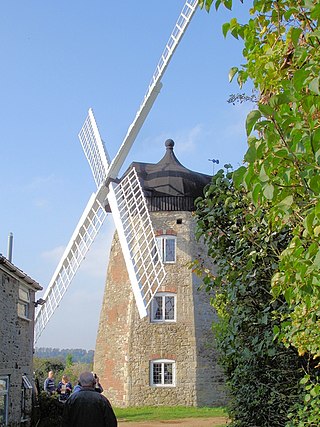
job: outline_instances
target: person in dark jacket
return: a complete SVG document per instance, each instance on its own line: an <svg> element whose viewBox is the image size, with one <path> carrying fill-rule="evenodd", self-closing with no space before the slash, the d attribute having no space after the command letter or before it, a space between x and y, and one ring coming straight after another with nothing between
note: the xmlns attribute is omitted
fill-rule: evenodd
<svg viewBox="0 0 320 427"><path fill-rule="evenodd" d="M59 401L65 402L68 398L70 395L72 391L72 385L69 381L68 377L65 374L64 376L63 374L62 379L58 384L58 386L56 390L59 395Z"/></svg>
<svg viewBox="0 0 320 427"><path fill-rule="evenodd" d="M46 379L44 383L44 390L50 395L52 395L55 391L56 389L54 379L54 373L53 371L49 371L48 373L48 377Z"/></svg>
<svg viewBox="0 0 320 427"><path fill-rule="evenodd" d="M70 395L69 399L65 402L62 419L62 427L117 427L117 420L111 405L107 398L101 394L95 391L95 380L94 375L90 372L83 372L78 379L82 389Z"/></svg>

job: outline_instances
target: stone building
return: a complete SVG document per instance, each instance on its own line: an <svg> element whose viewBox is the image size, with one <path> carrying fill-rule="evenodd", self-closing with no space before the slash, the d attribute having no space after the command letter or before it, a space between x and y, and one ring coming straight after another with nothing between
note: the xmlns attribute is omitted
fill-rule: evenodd
<svg viewBox="0 0 320 427"><path fill-rule="evenodd" d="M210 303L208 294L200 287L200 281L186 265L197 257L206 258L206 251L204 245L195 241L195 221L192 215L195 199L203 194L203 187L211 181L210 176L191 171L180 164L173 151L174 141L166 140L166 154L157 164L133 163L129 168L135 167L146 197L153 226L167 274L164 282L153 300L147 318L140 319L135 304L117 234L113 238L111 249L104 296L100 319L95 351L94 368L98 375L108 397L115 406L175 405L192 406L219 406L225 404L224 380L217 363L211 326L216 315Z"/></svg>
<svg viewBox="0 0 320 427"><path fill-rule="evenodd" d="M30 425L32 405L32 376L34 325L35 292L43 289L39 284L19 269L6 258L0 254L0 284L1 288L0 311L0 326L1 330L0 341L0 425L13 427Z"/></svg>

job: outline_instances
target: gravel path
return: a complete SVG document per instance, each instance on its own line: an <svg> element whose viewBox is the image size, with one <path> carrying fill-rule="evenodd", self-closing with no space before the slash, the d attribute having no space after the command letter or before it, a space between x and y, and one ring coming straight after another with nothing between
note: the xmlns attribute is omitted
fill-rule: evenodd
<svg viewBox="0 0 320 427"><path fill-rule="evenodd" d="M126 422L124 421L118 422L118 427L214 427L227 426L227 417L215 417L213 418L195 418L175 420L162 421L130 422Z"/></svg>

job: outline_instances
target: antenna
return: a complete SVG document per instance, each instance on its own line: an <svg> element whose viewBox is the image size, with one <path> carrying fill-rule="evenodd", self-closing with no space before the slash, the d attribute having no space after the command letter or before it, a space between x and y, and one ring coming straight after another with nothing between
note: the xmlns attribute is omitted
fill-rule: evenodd
<svg viewBox="0 0 320 427"><path fill-rule="evenodd" d="M13 245L13 234L14 233L10 232L8 238L7 254L7 258L10 262L12 261Z"/></svg>
<svg viewBox="0 0 320 427"><path fill-rule="evenodd" d="M214 174L214 170L215 172L214 166L215 162L217 164L219 164L219 160L217 159L208 159L209 162L210 160L213 164L213 176Z"/></svg>

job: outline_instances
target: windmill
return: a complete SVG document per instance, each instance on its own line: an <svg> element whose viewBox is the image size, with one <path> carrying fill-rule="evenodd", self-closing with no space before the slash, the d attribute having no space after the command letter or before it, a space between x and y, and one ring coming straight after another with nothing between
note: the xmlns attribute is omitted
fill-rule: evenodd
<svg viewBox="0 0 320 427"><path fill-rule="evenodd" d="M35 321L35 343L37 341L62 299L86 254L99 231L107 215L105 208L106 198L111 210L120 240L121 246L140 317L146 317L148 306L166 276L159 252L143 192L134 168L119 184L117 178L118 174L138 134L162 87L161 80L169 63L197 8L198 0L187 0L184 5L159 61L139 109L114 159L111 161L101 139L92 109L89 109L88 115L79 134L80 141L92 171L97 188L96 192L91 196L49 284L44 296L46 303L37 310Z"/></svg>

